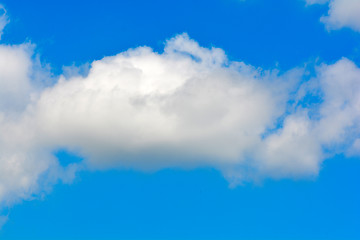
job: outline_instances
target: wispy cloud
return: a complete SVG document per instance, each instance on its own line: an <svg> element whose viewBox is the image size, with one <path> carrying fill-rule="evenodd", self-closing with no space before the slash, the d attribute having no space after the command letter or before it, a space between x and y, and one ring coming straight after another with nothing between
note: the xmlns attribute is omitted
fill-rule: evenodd
<svg viewBox="0 0 360 240"><path fill-rule="evenodd" d="M5 27L9 22L9 18L8 18L6 10L3 5L0 4L0 40L3 33L3 30Z"/></svg>

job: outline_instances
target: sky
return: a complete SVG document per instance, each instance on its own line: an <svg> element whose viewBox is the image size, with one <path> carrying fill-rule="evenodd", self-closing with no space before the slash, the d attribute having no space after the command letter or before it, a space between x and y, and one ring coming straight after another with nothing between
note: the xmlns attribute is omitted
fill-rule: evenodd
<svg viewBox="0 0 360 240"><path fill-rule="evenodd" d="M77 0L49 1L1 0L0 10L0 240L119 239L242 239L351 240L360 238L360 61L360 0L263 0L153 1Z"/></svg>

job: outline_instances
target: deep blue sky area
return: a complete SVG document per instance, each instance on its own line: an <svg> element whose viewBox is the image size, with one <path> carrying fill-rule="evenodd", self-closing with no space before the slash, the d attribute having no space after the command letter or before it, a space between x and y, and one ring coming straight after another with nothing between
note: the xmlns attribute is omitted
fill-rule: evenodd
<svg viewBox="0 0 360 240"><path fill-rule="evenodd" d="M275 240L360 240L360 158L347 158L341 155L325 161L317 178L304 180L266 180L260 184L250 183L231 188L220 172L210 168L190 170L167 169L154 173L146 173L122 170L80 172L72 184L56 184L42 199L22 202L8 209L9 219L0 232L0 240L76 240L154 239ZM329 32L319 20L329 10L326 5L306 6L303 0L209 0L205 1L185 0L179 1L157 0L148 1L138 0L64 0L60 1L38 0L1 0L11 20L2 37L2 43L17 44L30 41L36 45L36 52L44 63L50 64L54 75L60 74L63 66L80 65L136 47L146 45L161 53L165 40L184 32L205 47L215 46L224 49L230 60L241 61L266 69L277 67L282 71L317 62L333 63L342 57L346 57L360 64L360 33L345 28ZM76 160L64 152L58 155L60 161L67 164Z"/></svg>
<svg viewBox="0 0 360 240"><path fill-rule="evenodd" d="M246 1L230 0L218 0L196 1L190 0L176 1L156 0L152 1L132 0L93 0L89 1L71 0L56 1L36 0L31 1L21 0L4 0L3 3L8 10L11 20L5 31L3 42L18 43L29 41L35 43L43 61L50 63L54 71L59 72L63 65L81 64L142 45L147 45L158 51L162 51L165 40L170 38L177 34L186 32L203 46L207 47L214 46L224 49L231 60L244 61L257 67L270 68L279 64L280 70L286 70L317 59L330 63L335 61L344 56L359 61L360 41L359 34L347 29L329 32L324 27L319 18L327 12L327 5L317 5L306 8L304 1L300 0L250 0Z"/></svg>

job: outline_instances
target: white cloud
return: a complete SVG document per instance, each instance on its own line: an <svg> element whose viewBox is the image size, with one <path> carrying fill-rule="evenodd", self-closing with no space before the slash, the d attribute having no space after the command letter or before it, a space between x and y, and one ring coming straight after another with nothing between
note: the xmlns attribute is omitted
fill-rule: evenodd
<svg viewBox="0 0 360 240"><path fill-rule="evenodd" d="M201 47L186 35L180 35L167 42L164 53L159 54L146 47L141 47L93 62L86 76L61 77L55 85L41 89L34 87L32 76L33 66L31 47L27 45L0 47L0 59L11 59L7 67L0 68L1 99L0 144L0 202L8 205L20 199L29 199L60 178L71 179L76 168L63 169L51 154L53 150L64 148L81 153L85 158L85 164L91 168L129 168L150 171L171 167L191 168L205 166L211 166L220 169L228 179L233 182L268 177L304 177L317 175L323 159L335 153L348 152L358 145L360 112L360 69L346 58L332 65L319 66L317 77L298 85L303 73L298 68L280 76L276 71L264 71L239 62L228 61L223 51L216 48L209 49ZM318 102L303 106L302 102L310 96L322 99ZM10 97L14 100L5 102Z"/></svg>
<svg viewBox="0 0 360 240"><path fill-rule="evenodd" d="M34 72L37 67L37 61L33 57L33 50L34 46L29 44L22 44L20 45L0 45L0 209L5 206L9 206L22 199L32 199L34 194L38 194L46 190L51 183L56 181L60 178L67 180L69 176L73 171L73 165L67 169L63 169L52 155L50 150L46 148L37 141L37 130L33 128L33 121L29 119L25 112L28 106L39 92L37 80L38 74Z"/></svg>
<svg viewBox="0 0 360 240"><path fill-rule="evenodd" d="M48 137L47 141L72 149L77 149L87 156L88 164L96 166L125 166L141 169L157 169L163 167L191 165L197 166L202 164L221 165L234 162L238 163L244 160L246 152L257 145L260 140L260 136L267 128L272 127L275 121L285 110L288 93L289 83L272 73L264 73L242 63L228 62L222 50L200 48L198 44L183 34L167 42L164 54L154 53L151 49L142 47L94 62L87 76L60 80L58 84L44 91L34 109L37 123L41 124L42 135ZM282 78L295 76L294 72Z"/></svg>
<svg viewBox="0 0 360 240"><path fill-rule="evenodd" d="M231 183L266 178L299 178L317 175L323 160L337 153L354 154L359 149L360 121L360 69L348 59L343 59L332 65L318 66L316 77L304 82L302 69L295 69L280 75L276 70L266 71L238 62L229 61L223 50L216 48L204 48L183 33L167 41L163 53L157 53L146 47L137 48L93 62L86 76L72 75L73 69L51 86L39 86L38 76L46 77L33 55L34 46L27 44L9 46L0 44L0 207L11 205L23 199L30 199L48 190L49 186L59 180L67 181L73 179L77 164L63 168L52 154L55 149L64 148L81 154L85 159L83 164L87 167L96 169L119 168L129 168L146 171L152 171L171 167L190 168L208 166L219 169Z"/></svg>
<svg viewBox="0 0 360 240"><path fill-rule="evenodd" d="M29 161L26 150L30 144L27 133L27 129L22 125L17 123L19 116L29 102L31 90L30 81L28 77L31 66L31 61L28 46L24 45L16 46L10 46L0 45L0 97L1 101L0 108L0 127L1 131L0 138L0 202L20 195L23 196L31 187L33 180L32 176L40 171L41 167L38 169L36 161Z"/></svg>
<svg viewBox="0 0 360 240"><path fill-rule="evenodd" d="M1 95L0 110L3 112L15 112L24 109L29 102L30 96L32 92L31 85L29 77L31 73L32 63L31 55L33 46L26 44L11 46L5 45L0 45L0 97Z"/></svg>
<svg viewBox="0 0 360 240"><path fill-rule="evenodd" d="M311 5L312 4L323 4L329 2L329 10L327 16L323 16L321 19L322 22L326 24L326 25L329 30L338 29L345 27L351 28L356 31L360 31L360 1L358 0L306 0L307 4Z"/></svg>
<svg viewBox="0 0 360 240"><path fill-rule="evenodd" d="M300 88L305 88L305 94L301 95L302 91L297 91L301 99L300 102L307 98L313 98L313 104L306 107L302 107L298 106L295 111L286 117L282 128L276 133L265 139L265 154L261 151L263 155L261 163L262 168L268 165L270 170L275 170L274 176L280 174L276 171L284 172L284 170L295 176L299 173L310 174L317 174L320 164L324 159L336 153L346 153L352 149L360 134L360 70L354 63L347 59L342 59L336 63L331 65L323 65L317 69L317 77L303 84ZM316 98L320 99L318 102Z"/></svg>
<svg viewBox="0 0 360 240"><path fill-rule="evenodd" d="M53 146L60 146L79 152L85 156L87 165L94 168L123 167L144 170L154 170L170 167L196 167L205 165L218 168L230 179L274 177L298 177L313 176L317 174L322 161L331 154L346 151L359 135L357 123L360 119L359 100L360 93L359 84L360 69L346 58L332 65L319 66L317 77L298 86L302 73L299 68L282 75L257 69L242 63L228 61L223 51L215 48L209 49L203 48L185 35L180 35L167 42L164 53L159 54L146 47L138 48L93 62L88 75L63 78L55 85L43 91L39 99L32 107L34 121L41 126L40 130L45 142ZM321 99L321 103L314 103L302 108L301 103L312 94ZM282 118L282 127L275 127ZM296 85L301 89L294 93ZM288 104L293 100L297 103Z"/></svg>
<svg viewBox="0 0 360 240"><path fill-rule="evenodd" d="M342 59L333 65L327 66L323 66L319 71L319 77L322 91L324 95L323 98L324 101L321 106L319 113L321 118L318 122L318 134L321 141L332 147L334 143L346 142L353 139L357 136L359 136L360 118L360 70L354 63L347 59Z"/></svg>

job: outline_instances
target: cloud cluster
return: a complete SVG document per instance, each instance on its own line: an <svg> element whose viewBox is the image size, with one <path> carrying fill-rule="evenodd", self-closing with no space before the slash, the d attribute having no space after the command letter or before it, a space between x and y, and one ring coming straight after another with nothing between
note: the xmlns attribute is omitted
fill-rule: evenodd
<svg viewBox="0 0 360 240"><path fill-rule="evenodd" d="M218 168L230 179L273 177L303 177L317 174L321 163L330 154L345 152L357 146L356 139L359 135L360 105L360 70L352 61L343 59L332 65L318 66L316 77L303 82L303 70L295 69L279 76L276 71L264 71L240 62L229 62L221 49L205 49L184 34L168 41L162 55L144 47L138 48L93 62L88 75L60 79L58 83L43 91L33 107L33 118L48 143L82 153L88 166L96 168L122 167L144 170L154 170L170 167L187 167L210 166Z"/></svg>
<svg viewBox="0 0 360 240"><path fill-rule="evenodd" d="M59 180L70 181L78 167L95 169L128 168L144 171L154 171L165 168L191 168L209 166L220 170L231 183L268 178L299 178L317 175L324 159L339 153L350 155L360 154L360 69L351 61L344 58L333 64L317 66L314 76L309 77L303 69L294 69L282 74L275 70L266 71L241 62L229 61L223 50L216 48L204 48L183 33L167 41L163 53L158 53L147 47L140 47L92 62L86 75L70 74L59 76L58 80L49 86L41 85L40 82L46 82L46 71L39 67L31 44L13 45L0 45L0 207L8 206L22 199L30 199L42 193ZM52 153L60 149L65 149L85 157L83 162L62 166Z"/></svg>
<svg viewBox="0 0 360 240"><path fill-rule="evenodd" d="M315 176L325 158L337 153L356 154L359 150L360 90L360 70L351 60L343 59L332 65L319 65L316 77L304 81L304 72L299 68L280 75L275 71L264 71L242 63L228 61L224 52L216 48L204 48L184 34L171 39L167 42L163 53L157 53L146 47L141 47L93 62L86 76L76 75L68 77L61 76L57 83L49 87L38 88L32 79L34 68L30 45L10 46L0 46L0 62L9 64L0 69L1 100L0 111L0 201L4 204L9 204L17 200L31 198L59 179L72 179L76 164L63 168L52 154L54 150L63 148L83 156L85 165L92 169L129 168L145 171L152 171L171 167L190 168L208 166L217 168L232 182L270 177L279 178Z"/></svg>
<svg viewBox="0 0 360 240"><path fill-rule="evenodd" d="M326 24L327 28L330 30L346 27L350 28L356 31L360 31L360 1L356 0L306 0L307 4L320 4L329 3L329 8L328 15L321 18L321 21Z"/></svg>

